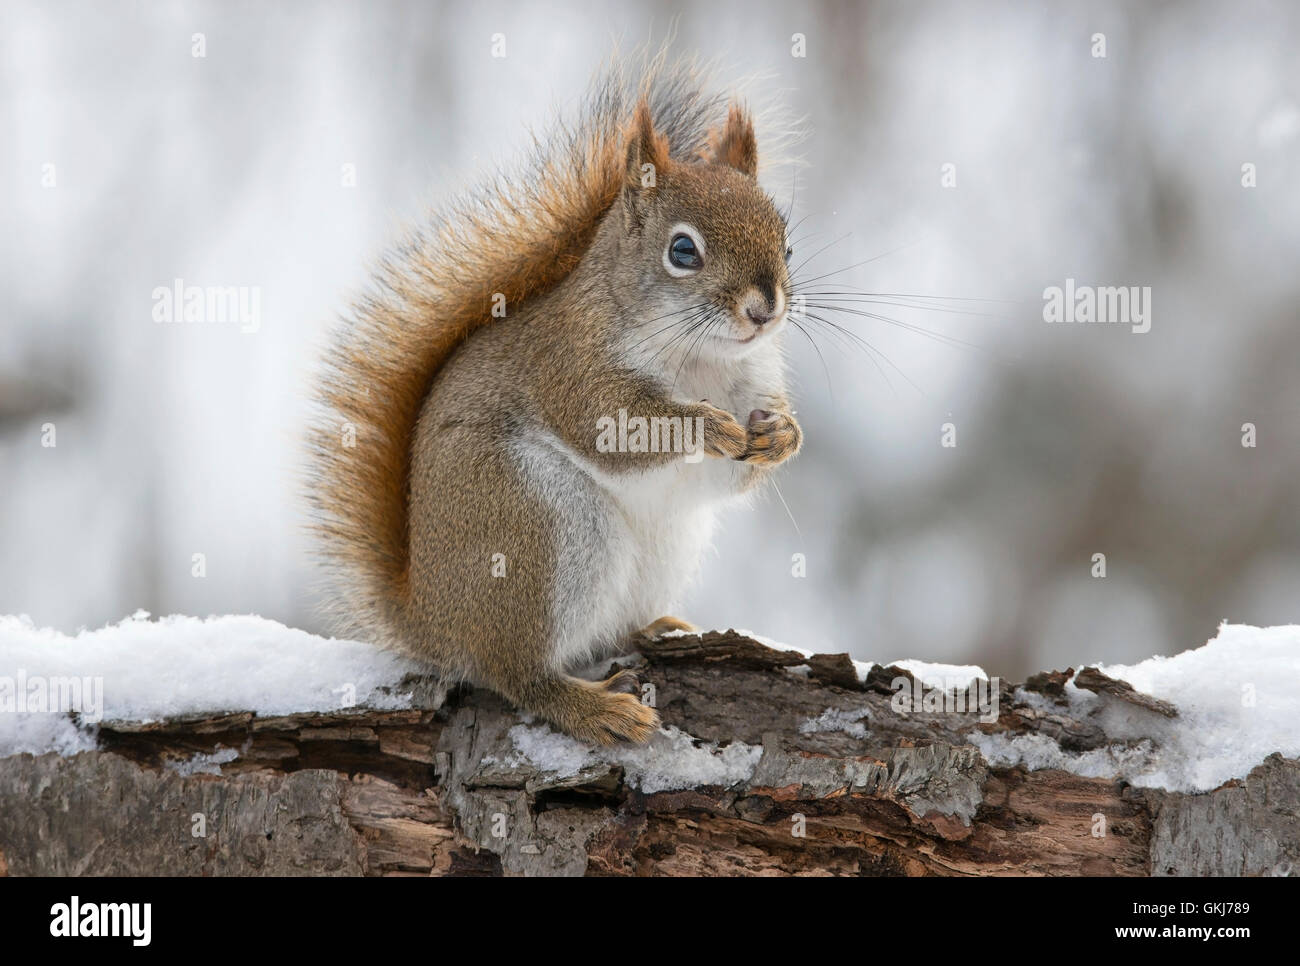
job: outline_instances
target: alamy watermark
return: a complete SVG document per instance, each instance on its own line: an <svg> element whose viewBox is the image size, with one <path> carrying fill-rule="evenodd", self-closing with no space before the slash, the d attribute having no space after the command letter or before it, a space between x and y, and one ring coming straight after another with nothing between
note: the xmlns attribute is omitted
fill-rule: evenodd
<svg viewBox="0 0 1300 966"><path fill-rule="evenodd" d="M79 896L73 895L68 903L56 903L51 908L50 936L57 938L129 938L136 947L150 946L152 903L133 902L111 903L82 902Z"/></svg>
<svg viewBox="0 0 1300 966"><path fill-rule="evenodd" d="M1049 323L1081 323L1124 324L1131 325L1134 333L1142 334L1151 330L1152 295L1150 286L1098 286L1076 285L1074 278L1066 278L1064 287L1052 286L1043 290L1044 301L1043 320Z"/></svg>
<svg viewBox="0 0 1300 966"><path fill-rule="evenodd" d="M261 289L257 286L208 286L186 285L183 279L176 278L170 286L156 286L152 292L152 319L158 323L199 323L238 324L242 333L256 333L261 327Z"/></svg>
<svg viewBox="0 0 1300 966"><path fill-rule="evenodd" d="M18 669L16 676L0 675L0 713L78 713L84 722L97 723L103 718L103 677L81 677L28 675L24 669Z"/></svg>
<svg viewBox="0 0 1300 966"><path fill-rule="evenodd" d="M656 417L628 416L627 409L619 409L617 417L603 416L596 420L597 433L596 450L602 453L618 452L629 453L681 453L686 463L698 463L703 459L704 417Z"/></svg>
<svg viewBox="0 0 1300 966"><path fill-rule="evenodd" d="M892 679L890 687L895 692L890 703L891 709L899 714L920 713L978 713L981 723L992 723L998 719L1000 699L1000 678L943 678L940 686L934 686L914 677L899 676Z"/></svg>

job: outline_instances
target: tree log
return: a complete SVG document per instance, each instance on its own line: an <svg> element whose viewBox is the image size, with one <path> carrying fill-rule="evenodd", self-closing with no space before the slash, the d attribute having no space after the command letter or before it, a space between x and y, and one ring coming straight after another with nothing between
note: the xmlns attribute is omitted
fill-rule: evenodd
<svg viewBox="0 0 1300 966"><path fill-rule="evenodd" d="M272 718L241 710L158 722L101 722L98 750L69 757L18 755L0 760L0 875L503 875L1260 875L1300 864L1300 761L1273 755L1240 781L1200 794L1159 791L1061 771L992 766L969 740L975 734L1042 735L1070 752L1116 745L1094 722L1072 718L1063 692L1074 671L1038 674L1021 689L1000 682L996 719L962 710L897 710L895 682L909 672L876 666L863 676L845 654L804 656L729 631L637 641L638 655L620 662L635 669L669 729L648 748L587 749L519 713L490 693L467 688L447 691L431 678L408 678L397 690L412 693L410 709L361 707ZM1178 710L1088 668L1076 683L1166 723Z"/></svg>

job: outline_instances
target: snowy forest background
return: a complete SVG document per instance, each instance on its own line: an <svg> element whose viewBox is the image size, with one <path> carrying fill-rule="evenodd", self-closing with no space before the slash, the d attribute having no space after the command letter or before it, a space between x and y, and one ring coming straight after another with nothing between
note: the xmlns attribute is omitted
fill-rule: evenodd
<svg viewBox="0 0 1300 966"><path fill-rule="evenodd" d="M824 273L874 259L836 279L868 291L1010 300L953 305L979 314L881 309L944 339L868 318L844 319L880 356L822 342L827 367L795 332L789 338L806 449L778 478L798 530L774 494L727 519L686 616L707 627L739 626L792 644L874 660L908 657L979 665L1008 677L1079 661L1130 661L1203 643L1222 619L1263 625L1300 622L1300 72L1300 7L1287 3L716 3L181 3L7 2L0 10L0 609L68 632L132 613L255 613L318 631L297 481L306 386L320 335L366 281L367 267L428 200L457 189L488 163L513 157L556 105L571 105L617 36L629 47L678 21L678 48L721 57L736 75L759 70L811 128L795 208L805 255L830 244L813 265ZM1041 292L1070 278L1083 284L1151 286L1153 327L1045 325ZM200 285L261 287L261 327L155 324L151 291L178 278ZM957 447L939 446L942 423L957 426ZM806 554L807 578L791 577L791 554ZM489 56L492 34L506 34L507 57ZM44 423L57 424L57 448L40 446ZM807 58L790 56L793 33L807 36ZM1257 424L1258 446L1240 445L1244 422ZM1092 577L1092 554L1107 555L1106 579ZM340 186L341 165L355 164L357 186ZM1244 163L1256 165L1258 187L1242 187ZM191 56L193 33L206 35L206 57ZM206 555L206 577L192 577L192 554ZM1106 35L1107 57L1092 57L1094 33ZM956 186L941 185L942 165L955 164Z"/></svg>

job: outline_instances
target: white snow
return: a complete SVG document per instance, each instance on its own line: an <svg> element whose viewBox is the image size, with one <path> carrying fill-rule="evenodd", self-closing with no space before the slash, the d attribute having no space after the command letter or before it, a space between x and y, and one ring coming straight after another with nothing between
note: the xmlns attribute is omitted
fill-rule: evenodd
<svg viewBox="0 0 1300 966"><path fill-rule="evenodd" d="M71 635L37 627L26 617L0 616L0 757L21 752L71 754L95 747L95 724L102 720L150 721L177 715L249 710L265 715L334 710L364 703L373 707L409 707L411 698L395 687L406 673L421 670L416 663L362 642L322 638L255 616L169 617L153 620L141 612L117 624ZM980 735L971 741L994 763L1067 769L1083 775L1123 778L1134 784L1178 790L1206 790L1246 774L1272 752L1300 757L1300 626L1261 628L1224 624L1215 639L1200 648L1127 666L1102 666L1103 672L1178 708L1179 718L1168 719L1115 699L1067 686L1068 714L1095 722L1118 743L1083 754L1067 753L1043 736ZM615 762L646 792L747 780L757 763L762 749L738 741L720 748L672 728L660 732L647 747L593 750L537 722L513 727L514 765L526 760L566 778L591 765ZM987 677L979 667L895 661L926 683ZM800 726L808 731L866 729L861 717L827 713ZM211 757L178 766L207 770L223 763ZM1034 706L1053 710L1039 695ZM860 675L873 665L856 661Z"/></svg>
<svg viewBox="0 0 1300 966"><path fill-rule="evenodd" d="M869 719L869 711L865 708L846 710L829 708L816 717L805 720L798 725L799 732L804 734L836 732L844 732L852 737L865 738L868 734L868 729L864 721Z"/></svg>
<svg viewBox="0 0 1300 966"><path fill-rule="evenodd" d="M806 657L810 657L817 652L788 644L757 634L749 629L735 628L735 632L773 649L783 651L793 651L801 654Z"/></svg>
<svg viewBox="0 0 1300 966"><path fill-rule="evenodd" d="M26 617L0 616L0 757L21 752L69 754L94 747L94 725L100 720L151 721L174 715L240 710L270 715L338 709L362 703L377 707L409 707L409 695L381 693L378 688L395 686L406 673L419 667L395 654L361 642L323 638L256 616L191 617L175 616L152 620L142 611L120 623L71 635L37 627ZM60 701L35 702L38 695L51 692L46 681L78 682L78 694L64 687L63 696L77 698L69 708ZM80 724L74 723L68 711L78 711Z"/></svg>
<svg viewBox="0 0 1300 966"><path fill-rule="evenodd" d="M1270 753L1280 752L1287 757L1300 757L1300 625L1260 628L1224 623L1215 638L1203 646L1171 657L1154 657L1134 665L1104 665L1099 668L1108 676L1129 682L1136 690L1173 703L1180 717L1170 720L1123 702L1067 686L1070 715L1095 721L1111 738L1133 742L1079 754L1065 753L1054 742L1041 736L983 736L971 739L994 764L1024 764L1031 769L1062 768L1085 776L1122 778L1135 785L1179 791L1208 791L1233 778L1243 778Z"/></svg>
<svg viewBox="0 0 1300 966"><path fill-rule="evenodd" d="M988 680L987 674L981 667L973 665L957 665L925 662L912 659L885 662L886 667L892 665L908 671L927 688L954 689L967 689L974 680Z"/></svg>
<svg viewBox="0 0 1300 966"><path fill-rule="evenodd" d="M627 746L605 749L593 749L542 724L520 724L511 728L509 734L517 752L504 763L510 766L528 763L559 778L572 777L584 769L604 763L622 765L626 780L646 794L709 785L729 786L750 779L761 756L762 748L735 741L720 749L718 743L699 743L690 735L674 727L662 729L645 746Z"/></svg>
<svg viewBox="0 0 1300 966"><path fill-rule="evenodd" d="M955 688L964 688L977 679L988 680L988 675L981 667L973 665L957 665L928 662L912 659L879 662L881 667L896 666L910 672L927 687L948 689ZM817 652L762 636L750 630L737 628L736 632L776 650L792 651L811 658ZM868 674L878 662L852 660L859 682L865 682ZM806 664L786 668L786 672L806 677L811 669ZM686 636L689 632L673 631L663 636Z"/></svg>
<svg viewBox="0 0 1300 966"><path fill-rule="evenodd" d="M198 774L206 774L221 775L221 765L233 761L239 757L239 751L234 748L220 748L212 753L196 753L188 759L182 762L164 762L165 767L183 776Z"/></svg>
<svg viewBox="0 0 1300 966"><path fill-rule="evenodd" d="M508 756L505 765L516 767L527 762L544 771L554 773L557 777L564 778L576 775L585 767L596 764L598 760L590 747L543 724L520 724L511 728L509 734L517 754Z"/></svg>

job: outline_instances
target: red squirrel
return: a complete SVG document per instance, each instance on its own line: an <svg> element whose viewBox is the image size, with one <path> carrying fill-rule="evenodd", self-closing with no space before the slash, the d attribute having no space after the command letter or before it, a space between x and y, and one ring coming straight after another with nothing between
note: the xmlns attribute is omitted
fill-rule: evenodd
<svg viewBox="0 0 1300 966"><path fill-rule="evenodd" d="M707 89L697 68L659 56L630 76L618 66L598 81L575 123L540 142L525 172L499 176L453 202L385 260L374 286L333 339L319 386L320 416L312 431L312 503L343 627L433 664L445 677L486 687L587 743L646 742L658 726L656 710L641 703L629 671L592 683L568 672L613 652L635 634L693 628L667 616L697 573L719 508L750 490L800 449L801 431L789 410L782 343L792 299L786 219L757 181L758 151L753 117L737 103ZM619 419L671 429L669 446L613 445L610 425Z"/></svg>

